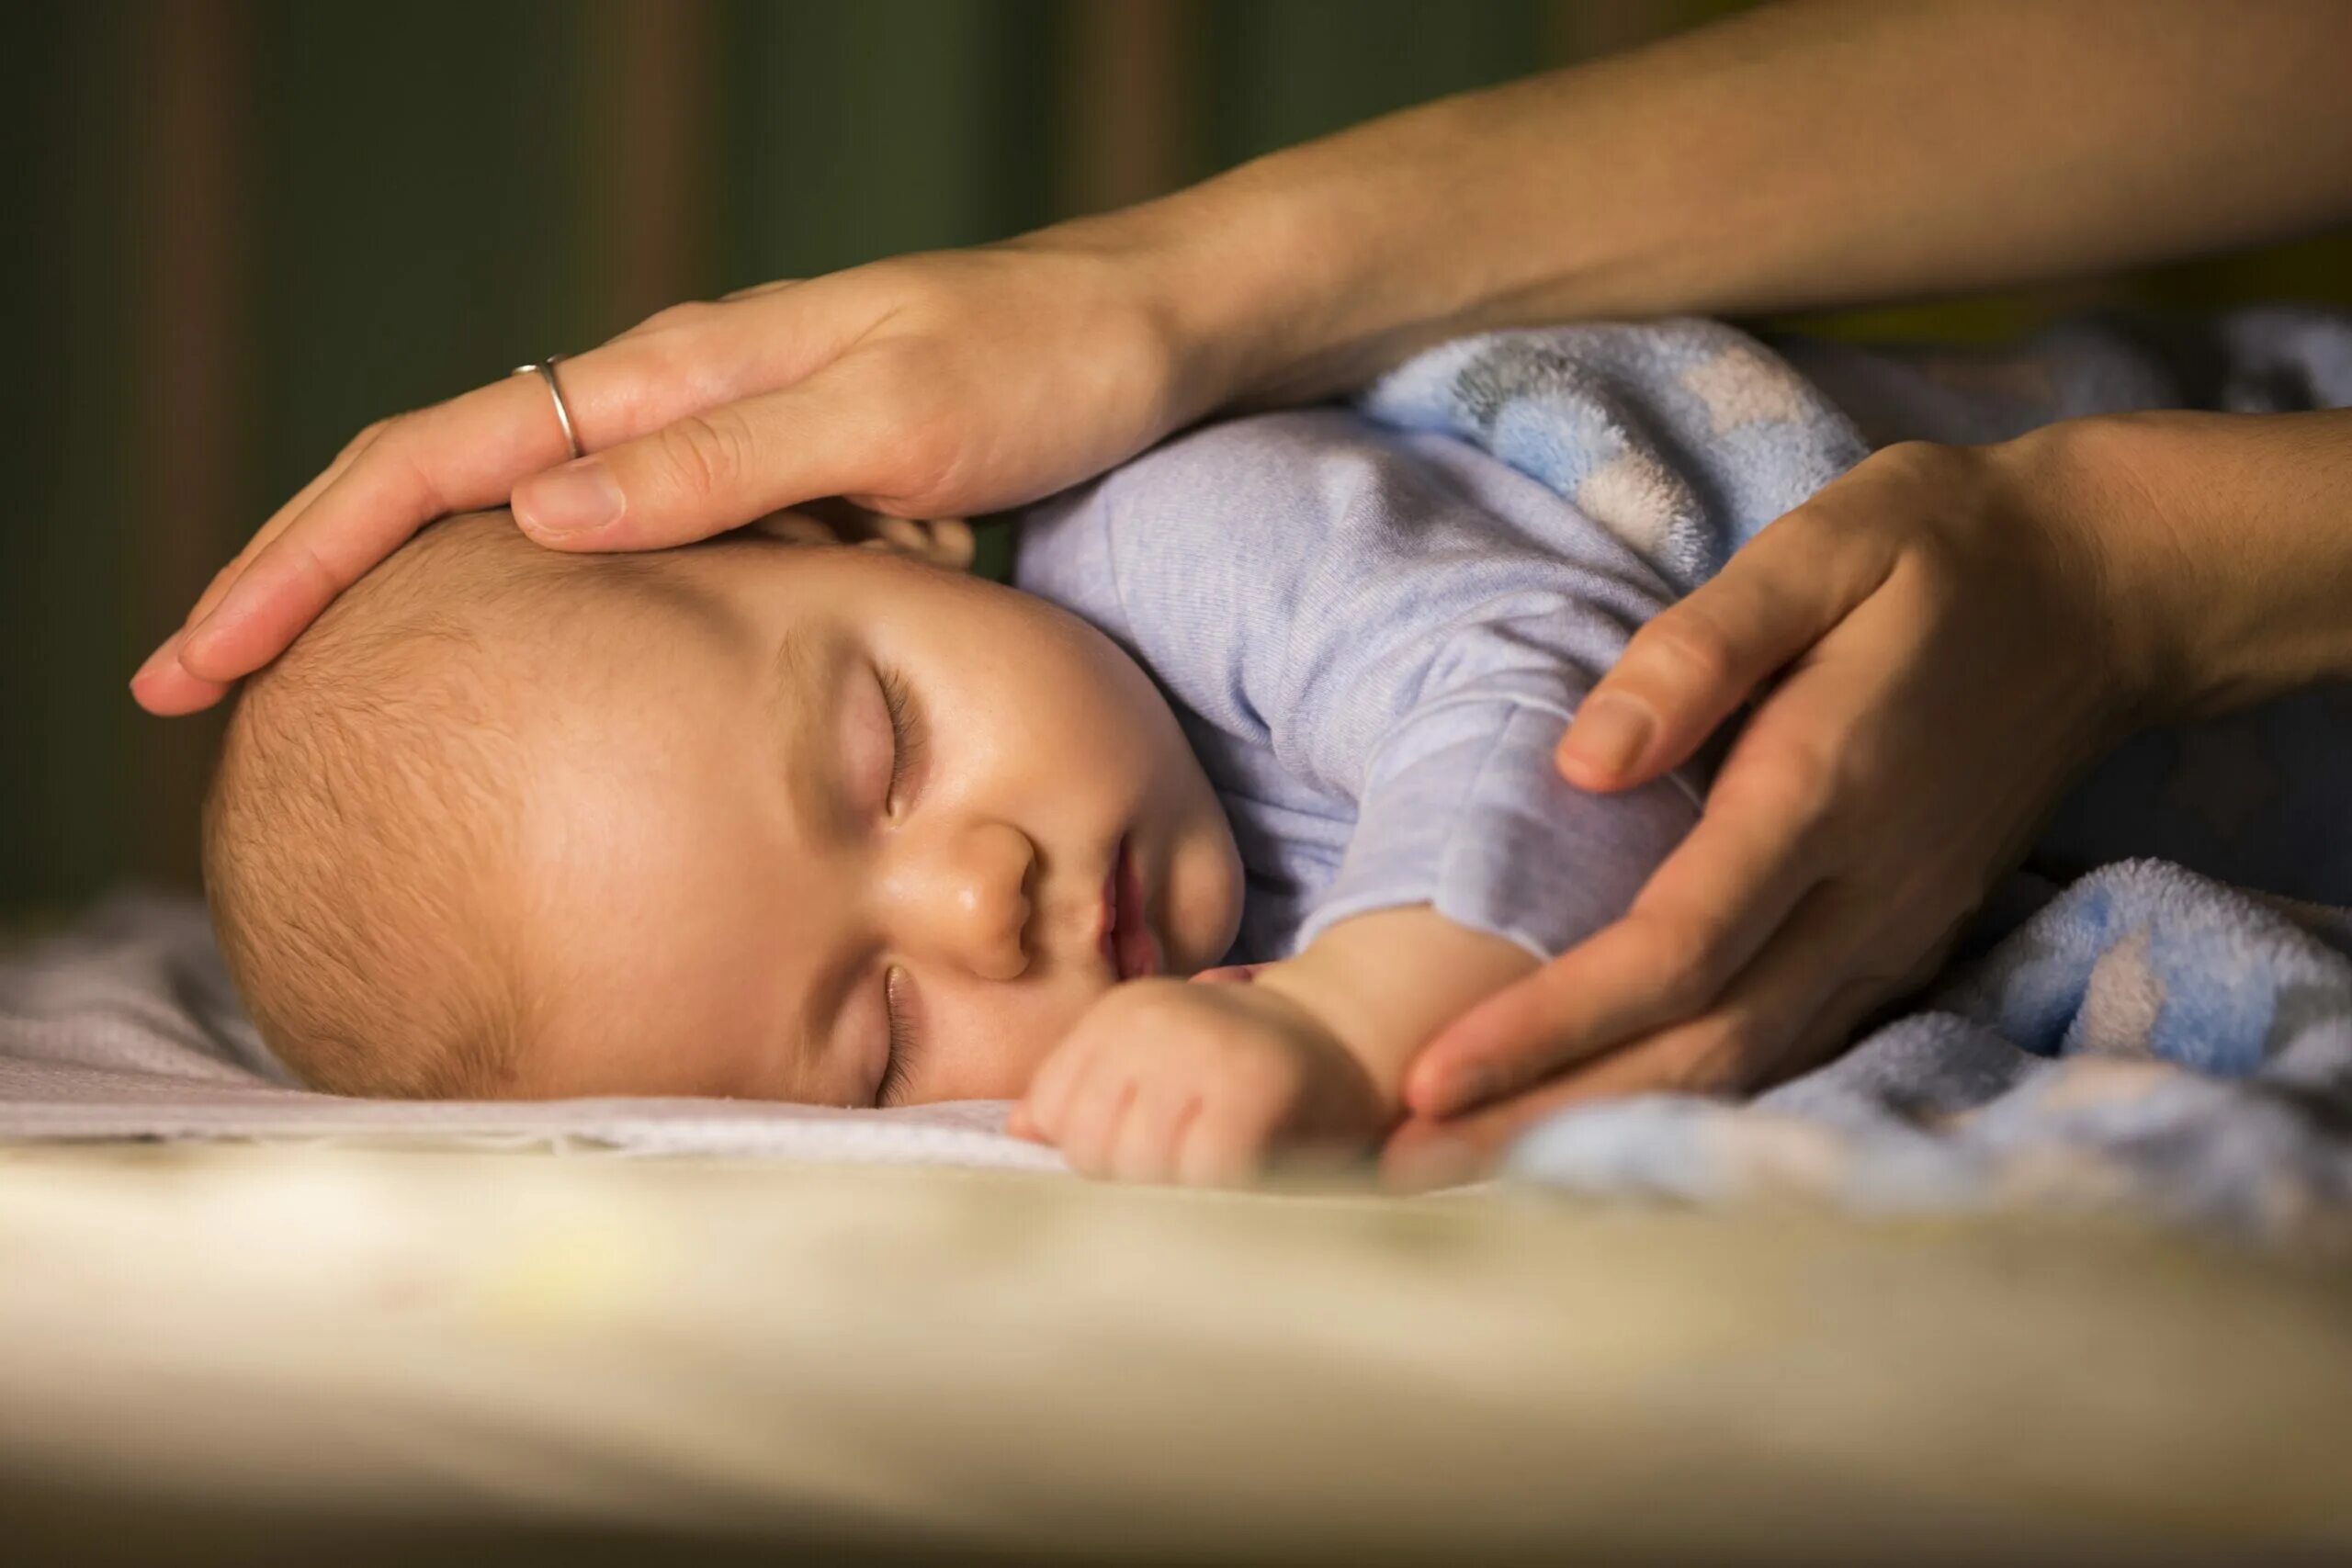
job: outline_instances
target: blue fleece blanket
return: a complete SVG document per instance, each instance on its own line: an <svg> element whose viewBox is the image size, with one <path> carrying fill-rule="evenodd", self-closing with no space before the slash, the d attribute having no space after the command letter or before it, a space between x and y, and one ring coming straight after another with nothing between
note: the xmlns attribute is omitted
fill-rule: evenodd
<svg viewBox="0 0 2352 1568"><path fill-rule="evenodd" d="M1532 1130L1508 1167L1521 1179L1589 1193L1643 1193L1700 1202L1787 1196L1881 1213L2016 1207L2112 1209L2256 1236L2352 1243L2352 687L2314 690L2224 720L2136 737L2070 795L2024 870L2002 888L1944 974L1840 1060L1739 1106L1693 1096L1652 1096L1566 1111ZM2352 322L2323 312L2264 309L2186 326L2108 320L2070 324L2003 350L1873 349L1755 338L1717 323L1685 321L1494 334L1429 350L1367 392L1365 412L1390 423L1456 434L1552 486L1688 590L1709 578L1744 541L1881 445L1907 437L1979 443L2077 414L2159 406L2272 412L2352 405Z"/></svg>

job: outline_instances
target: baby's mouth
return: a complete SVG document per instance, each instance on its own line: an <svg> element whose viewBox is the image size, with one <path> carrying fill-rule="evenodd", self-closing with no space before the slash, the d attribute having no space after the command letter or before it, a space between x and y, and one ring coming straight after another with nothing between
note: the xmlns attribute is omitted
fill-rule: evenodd
<svg viewBox="0 0 2352 1568"><path fill-rule="evenodd" d="M1159 944L1148 923L1142 878L1133 861L1128 838L1121 838L1104 888L1105 916L1100 944L1115 980L1122 981L1156 975L1159 968Z"/></svg>

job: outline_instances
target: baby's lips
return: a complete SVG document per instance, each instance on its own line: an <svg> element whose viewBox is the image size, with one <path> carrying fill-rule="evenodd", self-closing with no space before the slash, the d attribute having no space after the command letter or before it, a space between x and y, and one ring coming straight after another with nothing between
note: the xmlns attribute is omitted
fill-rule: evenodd
<svg viewBox="0 0 2352 1568"><path fill-rule="evenodd" d="M1256 963L1214 967L1201 972L1191 977L1193 983L1214 984L1249 984L1266 964Z"/></svg>

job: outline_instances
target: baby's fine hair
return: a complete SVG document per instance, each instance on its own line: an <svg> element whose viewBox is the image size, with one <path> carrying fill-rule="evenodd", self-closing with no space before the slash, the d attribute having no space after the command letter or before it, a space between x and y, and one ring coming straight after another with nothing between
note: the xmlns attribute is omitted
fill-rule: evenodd
<svg viewBox="0 0 2352 1568"><path fill-rule="evenodd" d="M529 683L513 661L526 646L560 638L588 596L610 592L648 569L627 558L567 557L532 545L502 512L435 524L341 596L276 662L246 682L230 717L203 813L203 879L222 954L264 1041L297 1078L327 1092L413 1098L495 1095L509 1077L537 1009L517 952L516 877L505 875L528 774L518 736Z"/></svg>

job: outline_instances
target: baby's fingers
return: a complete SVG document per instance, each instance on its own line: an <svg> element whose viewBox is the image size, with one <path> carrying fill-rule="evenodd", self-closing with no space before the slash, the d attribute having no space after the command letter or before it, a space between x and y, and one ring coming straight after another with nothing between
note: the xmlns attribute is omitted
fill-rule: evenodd
<svg viewBox="0 0 2352 1568"><path fill-rule="evenodd" d="M1133 1070L1120 1070L1115 1064L1102 1064L1088 1073L1069 1104L1055 1141L1071 1169L1090 1178L1105 1179L1117 1174L1114 1157L1122 1126L1138 1092L1139 1084Z"/></svg>
<svg viewBox="0 0 2352 1568"><path fill-rule="evenodd" d="M1237 1188L1251 1185L1263 1177L1272 1149L1289 1110L1284 1102L1252 1091L1249 1082L1229 1080L1216 1085L1182 1129L1175 1150L1175 1179L1189 1187Z"/></svg>
<svg viewBox="0 0 2352 1568"><path fill-rule="evenodd" d="M1107 1173L1120 1180L1135 1182L1168 1182L1179 1179L1179 1154L1186 1133L1204 1109L1204 1096L1195 1085L1162 1083L1138 1086L1112 1134L1107 1156Z"/></svg>
<svg viewBox="0 0 2352 1568"><path fill-rule="evenodd" d="M1008 1120L1008 1131L1048 1144L1058 1143L1069 1105L1095 1053L1081 1023L1080 1032L1073 1032L1053 1050L1033 1077L1027 1090Z"/></svg>

